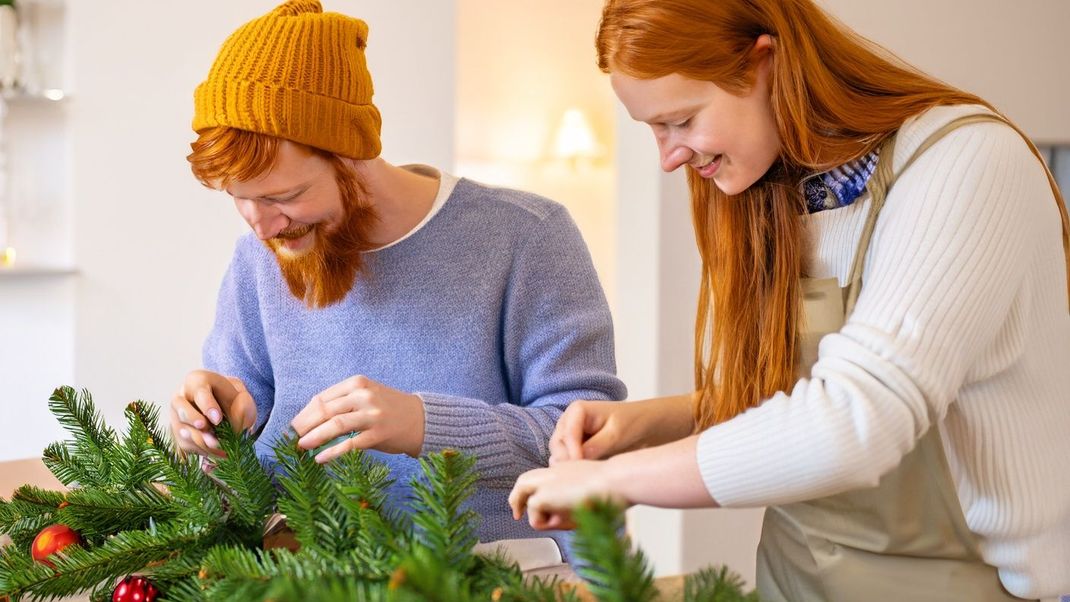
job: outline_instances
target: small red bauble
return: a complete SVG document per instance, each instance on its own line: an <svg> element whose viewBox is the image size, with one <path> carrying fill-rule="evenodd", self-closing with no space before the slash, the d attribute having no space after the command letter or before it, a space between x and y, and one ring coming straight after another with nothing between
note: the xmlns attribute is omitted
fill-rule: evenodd
<svg viewBox="0 0 1070 602"><path fill-rule="evenodd" d="M55 524L41 530L34 539L31 546L31 555L34 560L52 566L54 565L46 559L51 555L62 550L71 544L81 544L81 538L79 534L64 524Z"/></svg>
<svg viewBox="0 0 1070 602"><path fill-rule="evenodd" d="M125 578L114 588L112 599L113 602L154 602L158 595L158 591L151 581L144 577L133 575Z"/></svg>

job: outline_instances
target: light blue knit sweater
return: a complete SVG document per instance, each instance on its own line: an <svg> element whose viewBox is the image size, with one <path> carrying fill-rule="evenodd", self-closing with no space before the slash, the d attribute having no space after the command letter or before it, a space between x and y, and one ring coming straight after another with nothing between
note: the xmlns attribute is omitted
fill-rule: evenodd
<svg viewBox="0 0 1070 602"><path fill-rule="evenodd" d="M403 391L417 393L424 399L426 415L424 453L453 448L476 457L481 480L470 506L481 515L480 540L543 536L511 518L506 499L518 474L548 464L547 441L562 410L575 399L624 399L626 387L616 378L611 317L586 246L564 207L532 194L488 187L462 178L438 213L418 231L396 245L367 254L367 270L341 304L311 311L290 294L272 254L251 233L240 239L220 291L215 324L203 348L205 368L242 379L257 402L258 454L270 466L272 444L315 393L358 373ZM376 453L372 455L390 466L397 483L390 493L393 505L407 502L409 481L420 469L413 457ZM564 534L551 534L565 544Z"/></svg>

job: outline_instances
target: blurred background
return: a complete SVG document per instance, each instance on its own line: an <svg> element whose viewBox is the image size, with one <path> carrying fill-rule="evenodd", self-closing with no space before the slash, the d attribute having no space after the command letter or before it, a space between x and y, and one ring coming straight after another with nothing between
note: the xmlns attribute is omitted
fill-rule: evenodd
<svg viewBox="0 0 1070 602"><path fill-rule="evenodd" d="M237 237L246 229L227 196L200 187L187 167L193 88L203 79L222 40L240 24L273 8L275 0L187 0L167 3L132 0L0 0L0 461L37 457L46 444L63 435L47 410L46 397L61 383L90 389L110 422L119 425L124 405L135 398L166 403L186 372L199 366L200 345L212 321L216 291ZM691 390L692 332L698 273L683 173L661 174L651 133L627 118L595 64L593 42L602 0L544 0L537 3L494 0L324 0L327 9L360 16L372 27L367 54L383 119L384 158L396 164L427 163L484 182L532 190L566 204L585 236L614 312L620 371L634 399ZM898 0L818 0L840 19L924 70L993 101L1043 146L1066 191L1070 187L1070 3L1065 0ZM628 526L662 574L680 573L714 562L727 563L751 580L761 509L684 511L633 509Z"/></svg>

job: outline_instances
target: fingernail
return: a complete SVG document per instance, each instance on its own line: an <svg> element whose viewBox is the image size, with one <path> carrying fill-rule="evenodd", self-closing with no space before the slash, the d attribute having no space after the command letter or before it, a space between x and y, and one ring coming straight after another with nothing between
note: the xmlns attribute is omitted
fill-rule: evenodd
<svg viewBox="0 0 1070 602"><path fill-rule="evenodd" d="M204 433L203 437L205 444L209 447L213 449L219 449L219 443L217 439L212 434Z"/></svg>
<svg viewBox="0 0 1070 602"><path fill-rule="evenodd" d="M188 414L186 410L184 409L180 409L179 408L178 413L180 420L184 422L188 422Z"/></svg>
<svg viewBox="0 0 1070 602"><path fill-rule="evenodd" d="M213 409L209 411L209 417L213 424L218 425L221 420L221 416L218 410Z"/></svg>
<svg viewBox="0 0 1070 602"><path fill-rule="evenodd" d="M189 440L190 438L190 434L188 430L186 429L180 429L179 434L180 438L184 439L185 440Z"/></svg>

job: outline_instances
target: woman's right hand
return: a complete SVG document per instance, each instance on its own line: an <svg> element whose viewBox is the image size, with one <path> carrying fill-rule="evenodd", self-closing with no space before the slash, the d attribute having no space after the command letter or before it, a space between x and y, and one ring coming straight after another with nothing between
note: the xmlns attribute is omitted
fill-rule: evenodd
<svg viewBox="0 0 1070 602"><path fill-rule="evenodd" d="M188 374L170 404L172 435L180 449L202 455L225 456L219 447L213 426L219 424L225 416L236 430L241 431L252 427L256 422L257 412L255 402L240 379L204 370L195 370Z"/></svg>
<svg viewBox="0 0 1070 602"><path fill-rule="evenodd" d="M691 415L690 394L676 397L629 402L597 401L577 401L570 404L558 421L549 442L550 464L571 460L604 459L623 452L673 441L691 434L693 421Z"/></svg>

